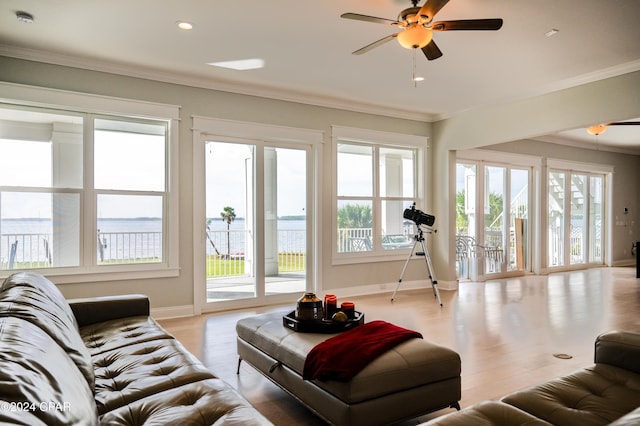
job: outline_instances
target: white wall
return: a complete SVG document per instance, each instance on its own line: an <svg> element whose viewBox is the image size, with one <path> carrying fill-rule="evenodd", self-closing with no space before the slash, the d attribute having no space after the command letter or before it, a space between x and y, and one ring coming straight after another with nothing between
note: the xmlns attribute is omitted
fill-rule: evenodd
<svg viewBox="0 0 640 426"><path fill-rule="evenodd" d="M178 278L144 280L99 282L88 284L62 284L61 289L66 297L85 297L126 293L143 293L149 295L153 308L193 305L193 233L192 229L193 183L191 162L193 157L191 128L192 116L208 117L305 128L324 132L325 145L321 162L325 167L322 185L322 225L325 232L331 233L331 174L329 169L332 156L330 126L337 125L424 136L430 136L430 124L421 122L268 99L97 72L4 57L0 57L0 81L15 83L176 105L180 105L179 205L180 274ZM370 284L396 282L403 262L359 265L332 267L330 263L331 246L327 243L320 250L326 288L336 288ZM424 276L423 271L413 267L407 273L407 280ZM323 241L332 241L328 235Z"/></svg>
<svg viewBox="0 0 640 426"><path fill-rule="evenodd" d="M431 137L433 131L428 168L430 175L426 210L437 217L438 236L433 239L435 247L432 253L439 281L455 281L454 245L449 243L448 235L454 235L455 213L453 206L455 185L448 185L455 180L455 150L502 143L599 122L640 116L640 72L548 95L520 101L503 106L468 112L434 124L235 94L10 58L0 56L0 81L16 83L177 105L181 106L179 175L180 205L180 276L170 279L98 282L90 284L64 284L61 288L66 297L84 297L135 292L149 294L153 308L193 305L193 234L192 229L193 181L190 163L193 155L190 125L192 116L211 117L304 128L323 131L325 136L324 158L320 159L324 167L321 218L325 236L321 250L323 287L329 289L396 283L404 261L360 265L331 266L331 180L331 159L334 154L330 141L330 125L338 125ZM404 281L424 279L424 264L413 261L405 276ZM619 190L621 199L626 189Z"/></svg>

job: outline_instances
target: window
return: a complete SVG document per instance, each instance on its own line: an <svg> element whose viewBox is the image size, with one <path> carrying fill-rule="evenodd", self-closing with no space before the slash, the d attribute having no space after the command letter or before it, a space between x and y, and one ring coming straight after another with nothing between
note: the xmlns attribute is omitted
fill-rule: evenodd
<svg viewBox="0 0 640 426"><path fill-rule="evenodd" d="M95 119L94 136L94 185L96 190L97 204L98 264L154 263L163 261L163 212L166 168L165 164L166 124L160 123L153 124L116 120Z"/></svg>
<svg viewBox="0 0 640 426"><path fill-rule="evenodd" d="M414 223L403 218L404 209L408 208L416 201L418 209L422 209L421 183L425 139L417 137L345 128L335 126L333 130L336 156L335 179L335 253L338 257L355 259L365 257L388 257L399 250L413 248Z"/></svg>
<svg viewBox="0 0 640 426"><path fill-rule="evenodd" d="M0 102L0 272L7 276L11 270L45 269L48 274L71 275L106 272L130 273L125 278L140 276L166 276L177 260L173 226L168 219L175 203L168 190L171 180L169 162L172 118L144 119L137 114L114 115L101 115L82 107L83 101L88 95L65 93L68 99L79 101L77 106L54 107L26 106ZM157 271L151 275L139 274L151 270ZM131 111L140 106L133 101Z"/></svg>

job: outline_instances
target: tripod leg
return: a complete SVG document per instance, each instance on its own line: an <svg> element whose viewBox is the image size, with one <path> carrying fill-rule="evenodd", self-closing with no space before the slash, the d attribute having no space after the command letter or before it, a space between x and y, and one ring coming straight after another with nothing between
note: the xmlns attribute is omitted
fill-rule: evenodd
<svg viewBox="0 0 640 426"><path fill-rule="evenodd" d="M428 270L430 280L431 280L433 292L434 292L434 297L436 297L441 307L443 306L443 304L439 293L437 280L433 272L433 269L429 253L427 249L424 244L424 241L420 241L423 251Z"/></svg>
<svg viewBox="0 0 640 426"><path fill-rule="evenodd" d="M414 244L412 249L407 259L406 260L396 287L391 298L391 302L393 302L395 298L396 294L401 283L406 269L409 262L416 247L417 241Z"/></svg>

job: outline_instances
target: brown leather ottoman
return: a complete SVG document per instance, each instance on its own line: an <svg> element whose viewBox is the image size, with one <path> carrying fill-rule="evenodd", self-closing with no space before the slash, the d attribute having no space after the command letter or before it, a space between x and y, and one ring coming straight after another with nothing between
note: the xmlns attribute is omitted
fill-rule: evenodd
<svg viewBox="0 0 640 426"><path fill-rule="evenodd" d="M243 359L272 381L331 424L356 426L361 425L381 425L411 418L447 407L459 408L458 402L461 397L461 364L459 355L454 351L421 339L411 339L388 351L372 362L348 382L328 380L302 380L302 373L306 356L315 345L333 336L332 334L300 333L283 326L282 321L285 312L248 317L237 322L237 347L239 358L238 370Z"/></svg>

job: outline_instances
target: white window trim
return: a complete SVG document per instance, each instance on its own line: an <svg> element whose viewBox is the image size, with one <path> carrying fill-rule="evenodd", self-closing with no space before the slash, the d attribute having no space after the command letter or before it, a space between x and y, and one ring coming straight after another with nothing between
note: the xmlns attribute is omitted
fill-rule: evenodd
<svg viewBox="0 0 640 426"><path fill-rule="evenodd" d="M52 277L56 283L74 283L139 279L167 277L175 277L179 275L179 240L178 236L179 224L178 162L179 146L179 106L74 92L12 83L0 82L0 102L8 104L20 105L89 114L168 121L169 135L167 157L167 185L168 202L164 212L165 216L166 250L167 258L160 264L114 265L94 265L86 264L76 268L61 268L31 269ZM91 191L85 188L85 199L81 200L82 206L81 211L82 217L86 217L84 209L90 201ZM81 242L81 257L85 254L84 238ZM1 271L2 276L9 276L13 271ZM85 169L85 174L91 174L93 169Z"/></svg>
<svg viewBox="0 0 640 426"><path fill-rule="evenodd" d="M331 245L332 265L354 264L387 261L395 261L406 258L410 250L404 249L382 252L376 252L338 253L337 248L337 202L338 198L337 191L337 147L339 143L344 142L360 143L369 145L394 146L405 148L417 148L416 167L416 207L427 212L430 208L426 204L425 188L427 188L426 168L428 156L428 137L342 126L332 124L331 128L332 146L332 170Z"/></svg>

